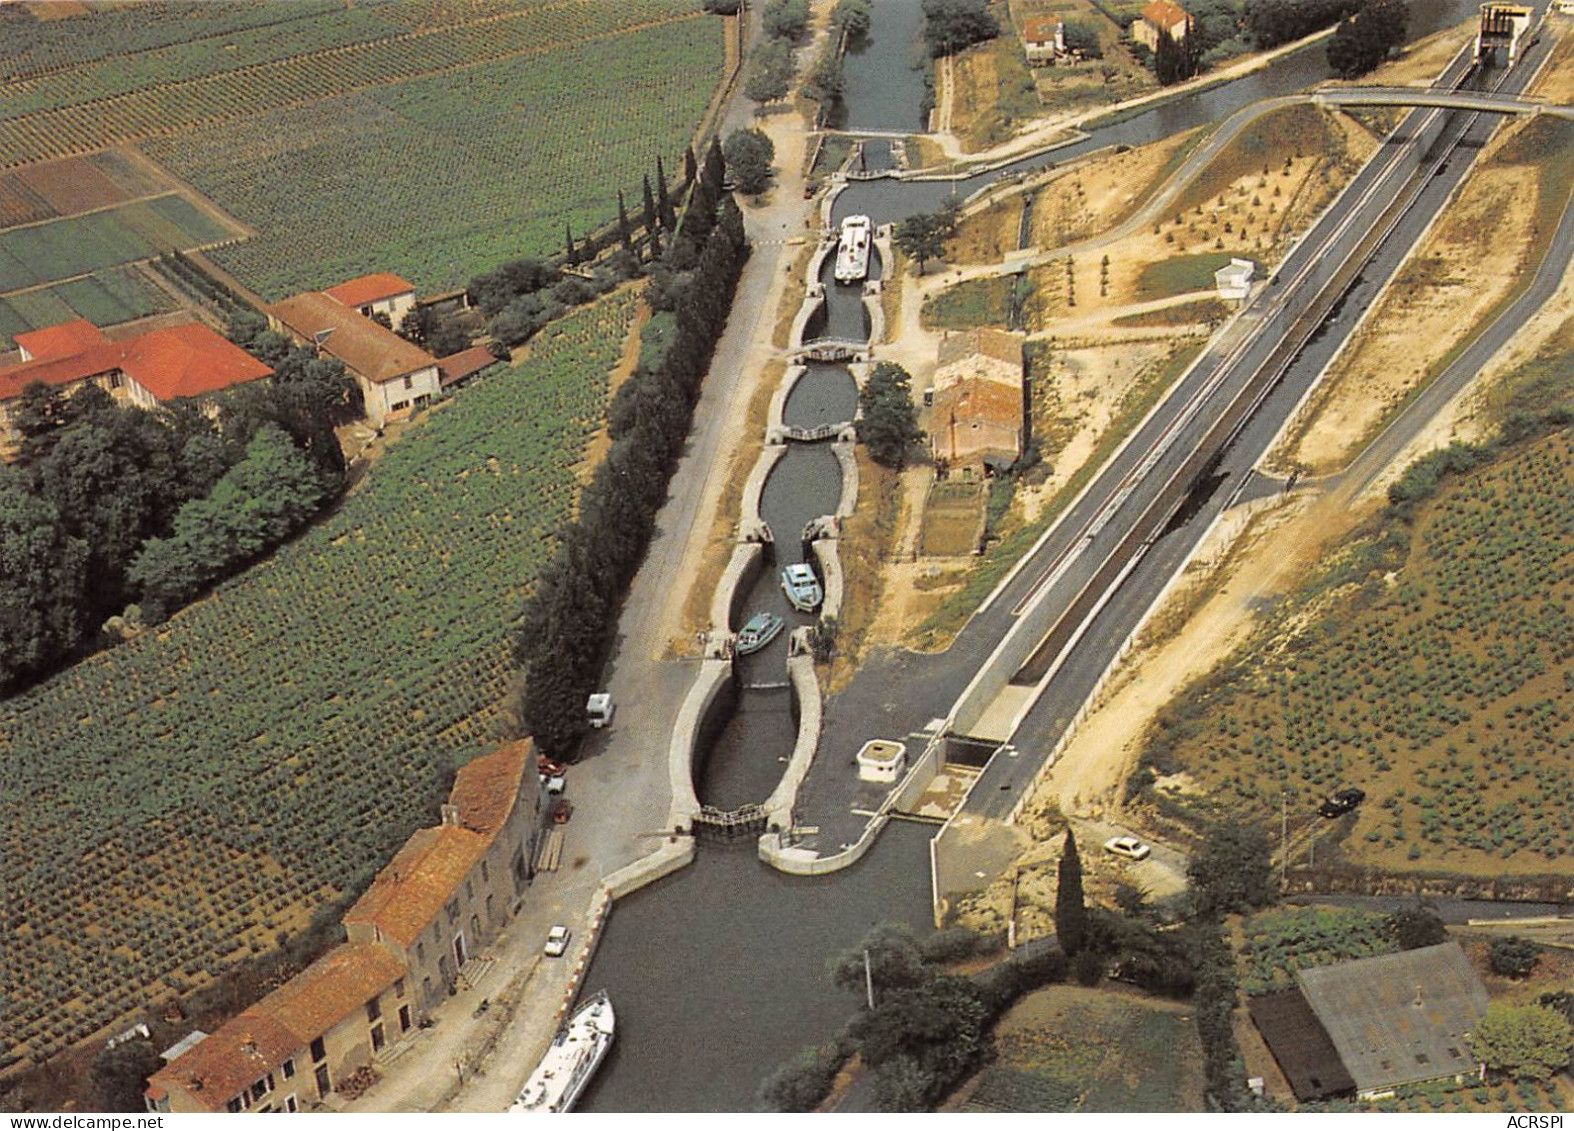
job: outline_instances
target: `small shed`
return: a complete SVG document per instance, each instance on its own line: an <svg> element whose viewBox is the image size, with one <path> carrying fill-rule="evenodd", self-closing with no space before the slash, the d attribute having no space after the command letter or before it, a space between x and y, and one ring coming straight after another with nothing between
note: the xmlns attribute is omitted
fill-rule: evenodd
<svg viewBox="0 0 1574 1131"><path fill-rule="evenodd" d="M1215 271L1215 279L1218 297L1226 301L1243 301L1248 297L1256 265L1250 260L1232 257L1229 263Z"/></svg>

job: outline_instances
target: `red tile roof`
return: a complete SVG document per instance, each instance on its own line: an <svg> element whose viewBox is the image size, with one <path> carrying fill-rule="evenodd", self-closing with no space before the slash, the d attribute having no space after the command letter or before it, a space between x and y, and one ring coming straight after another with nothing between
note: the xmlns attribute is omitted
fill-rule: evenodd
<svg viewBox="0 0 1574 1131"><path fill-rule="evenodd" d="M339 946L150 1077L147 1095L179 1089L213 1112L223 1110L227 1102L349 1016L408 973L405 964L386 946L364 943L347 943Z"/></svg>
<svg viewBox="0 0 1574 1131"><path fill-rule="evenodd" d="M161 402L211 393L237 384L271 375L272 370L201 323L194 323L152 331L120 342L100 341L72 355L23 363L0 371L0 402L18 397L27 385L37 382L58 386L75 383L119 370L134 380Z"/></svg>
<svg viewBox="0 0 1574 1131"><path fill-rule="evenodd" d="M324 292L346 306L356 308L400 295L414 293L414 285L393 273L376 273L350 280L328 289Z"/></svg>
<svg viewBox="0 0 1574 1131"><path fill-rule="evenodd" d="M446 824L420 829L410 837L391 862L379 872L372 885L342 918L345 925L366 924L381 930L383 936L408 948L435 918L486 853L513 810L527 769L534 771L535 759L532 742L526 738L472 761L459 770L448 802L458 810L458 824Z"/></svg>
<svg viewBox="0 0 1574 1131"><path fill-rule="evenodd" d="M321 340L321 348L330 355L341 360L351 372L370 382L381 384L435 365L435 359L423 350L324 293L310 292L287 299L268 308L268 313L301 339L308 341L329 331Z"/></svg>
<svg viewBox="0 0 1574 1131"><path fill-rule="evenodd" d="M1055 18L1031 18L1024 21L1022 28L1022 35L1025 41L1043 43L1052 42L1055 38L1056 30L1061 21Z"/></svg>
<svg viewBox="0 0 1574 1131"><path fill-rule="evenodd" d="M475 346L438 360L441 384L445 387L468 377L498 361L487 346Z"/></svg>
<svg viewBox="0 0 1574 1131"><path fill-rule="evenodd" d="M14 343L26 353L29 361L50 361L79 354L95 346L104 344L107 340L97 327L84 318L73 321L13 335Z"/></svg>
<svg viewBox="0 0 1574 1131"><path fill-rule="evenodd" d="M936 456L950 460L965 459L968 455L988 453L1009 454L1013 459L1020 455L1019 445L1024 421L1023 388L980 377L967 377L953 384L935 391L930 430Z"/></svg>
<svg viewBox="0 0 1574 1131"><path fill-rule="evenodd" d="M1184 9L1169 0L1153 0L1142 9L1141 18L1152 26L1161 30L1172 31L1177 27L1187 24L1190 17Z"/></svg>

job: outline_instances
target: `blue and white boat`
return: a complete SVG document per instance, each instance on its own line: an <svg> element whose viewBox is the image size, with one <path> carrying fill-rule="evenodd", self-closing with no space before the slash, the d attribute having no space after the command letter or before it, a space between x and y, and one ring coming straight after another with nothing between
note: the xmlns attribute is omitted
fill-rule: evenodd
<svg viewBox="0 0 1574 1131"><path fill-rule="evenodd" d="M761 612L750 618L737 635L735 646L736 653L740 655L748 655L764 648L780 633L785 623L783 618L769 613Z"/></svg>
<svg viewBox="0 0 1574 1131"><path fill-rule="evenodd" d="M792 607L800 612L813 612L823 602L823 591L819 581L812 567L806 563L798 563L787 566L782 572L781 579L782 589Z"/></svg>

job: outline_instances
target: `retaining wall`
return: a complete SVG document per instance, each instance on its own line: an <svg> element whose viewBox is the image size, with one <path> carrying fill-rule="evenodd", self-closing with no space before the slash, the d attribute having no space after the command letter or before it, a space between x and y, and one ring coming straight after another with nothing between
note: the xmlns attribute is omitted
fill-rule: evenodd
<svg viewBox="0 0 1574 1131"><path fill-rule="evenodd" d="M793 645L787 664L789 677L796 701L799 721L796 741L785 772L765 804L768 825L770 829L784 830L792 826L792 812L797 792L813 761L821 734L823 707L819 684L814 669L814 661L807 644L808 628L800 628L793 633Z"/></svg>
<svg viewBox="0 0 1574 1131"><path fill-rule="evenodd" d="M742 602L765 564L766 544L760 541L738 542L713 595L710 626L713 634L731 634L741 609Z"/></svg>
<svg viewBox="0 0 1574 1131"><path fill-rule="evenodd" d="M669 781L672 796L667 823L667 829L689 831L701 807L693 782L693 762L695 751L706 717L720 695L729 690L734 677L731 660L707 658L701 662L699 673L680 709L669 744Z"/></svg>
<svg viewBox="0 0 1574 1131"><path fill-rule="evenodd" d="M773 443L764 447L745 485L740 510L740 529L746 530L765 526L760 512L760 506L764 485L775 465L785 454L787 448L783 443Z"/></svg>

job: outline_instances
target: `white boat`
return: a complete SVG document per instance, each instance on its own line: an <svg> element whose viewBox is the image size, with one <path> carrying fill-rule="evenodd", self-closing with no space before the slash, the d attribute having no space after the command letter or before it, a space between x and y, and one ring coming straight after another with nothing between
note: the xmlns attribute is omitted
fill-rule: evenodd
<svg viewBox="0 0 1574 1131"><path fill-rule="evenodd" d="M747 655L762 649L770 643L781 631L785 623L783 618L769 613L761 612L751 617L738 634L735 644L735 652L740 655Z"/></svg>
<svg viewBox="0 0 1574 1131"><path fill-rule="evenodd" d="M823 601L823 591L813 568L806 563L798 563L787 566L782 572L781 581L783 590L790 604L799 612L813 612Z"/></svg>
<svg viewBox="0 0 1574 1131"><path fill-rule="evenodd" d="M607 994L602 990L576 1011L554 1038L551 1046L510 1107L508 1113L558 1113L571 1111L612 1044L614 1037L615 1015Z"/></svg>
<svg viewBox="0 0 1574 1131"><path fill-rule="evenodd" d="M837 283L852 283L862 281L868 273L872 231L870 218L864 214L846 217L841 226L835 273Z"/></svg>

